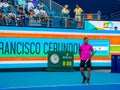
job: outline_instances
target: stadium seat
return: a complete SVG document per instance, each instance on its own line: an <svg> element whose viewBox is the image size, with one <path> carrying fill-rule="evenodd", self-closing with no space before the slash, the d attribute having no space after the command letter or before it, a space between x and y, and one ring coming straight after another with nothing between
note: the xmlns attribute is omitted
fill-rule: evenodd
<svg viewBox="0 0 120 90"><path fill-rule="evenodd" d="M3 8L3 13L7 15L8 14L10 13L10 9L6 7Z"/></svg>
<svg viewBox="0 0 120 90"><path fill-rule="evenodd" d="M56 16L57 14L55 10L51 10L50 13L52 16Z"/></svg>

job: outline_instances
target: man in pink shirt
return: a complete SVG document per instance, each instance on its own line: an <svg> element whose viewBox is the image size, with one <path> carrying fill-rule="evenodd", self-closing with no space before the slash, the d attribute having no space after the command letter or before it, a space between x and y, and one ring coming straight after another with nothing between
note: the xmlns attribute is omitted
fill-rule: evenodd
<svg viewBox="0 0 120 90"><path fill-rule="evenodd" d="M81 60L80 67L80 71L83 77L83 82L82 80L83 85L87 80L88 85L89 84L90 78L91 69L90 71L91 67L91 57L93 54L94 53L93 48L91 44L88 44L88 37L84 37L84 44L82 44L79 48L80 56ZM86 77L84 73L85 63L87 65L88 77Z"/></svg>

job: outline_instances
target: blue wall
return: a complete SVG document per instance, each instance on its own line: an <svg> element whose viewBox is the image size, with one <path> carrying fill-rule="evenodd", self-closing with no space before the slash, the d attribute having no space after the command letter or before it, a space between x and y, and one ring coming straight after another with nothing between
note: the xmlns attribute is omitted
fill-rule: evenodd
<svg viewBox="0 0 120 90"><path fill-rule="evenodd" d="M53 0L56 2L62 5L68 4L71 10L71 14L72 18L74 15L73 11L75 7L76 4L79 4L81 6L85 13L96 13L99 9L102 13L102 15L108 15L110 18L110 14L117 11L120 11L120 1L118 0Z"/></svg>

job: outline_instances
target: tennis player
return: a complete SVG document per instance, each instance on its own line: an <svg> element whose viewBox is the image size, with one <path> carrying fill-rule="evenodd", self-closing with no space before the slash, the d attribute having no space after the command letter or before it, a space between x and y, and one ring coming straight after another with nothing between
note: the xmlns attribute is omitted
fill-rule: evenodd
<svg viewBox="0 0 120 90"><path fill-rule="evenodd" d="M80 59L81 59L80 66L80 71L83 77L83 79L82 84L86 83L89 84L91 71L91 58L94 52L93 47L91 44L88 44L88 37L84 37L84 44L83 44L79 47ZM85 76L84 72L85 64L87 67L88 77Z"/></svg>

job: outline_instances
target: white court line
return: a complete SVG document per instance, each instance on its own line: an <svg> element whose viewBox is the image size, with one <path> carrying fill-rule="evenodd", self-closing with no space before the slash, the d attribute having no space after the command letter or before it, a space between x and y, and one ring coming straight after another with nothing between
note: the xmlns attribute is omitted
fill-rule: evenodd
<svg viewBox="0 0 120 90"><path fill-rule="evenodd" d="M8 87L8 89L16 89L29 88L47 88L60 87L64 87L71 86L69 87L76 86L94 86L103 85L101 86L110 85L120 85L120 83L111 83L107 84L88 84L90 85L84 84L78 84L64 85L47 85L39 86L35 86L21 87ZM0 88L3 89L7 89L5 88Z"/></svg>
<svg viewBox="0 0 120 90"><path fill-rule="evenodd" d="M45 62L45 60L35 61L37 60L30 61L24 60L26 61L15 61L9 60L11 61L0 61L0 64L26 64L35 63L39 63L41 64L44 63L42 64L47 63L47 59Z"/></svg>
<svg viewBox="0 0 120 90"><path fill-rule="evenodd" d="M38 63L36 64L40 63L41 64L46 64L47 62L47 60L43 60L37 61L36 60L30 61L24 60L26 61L15 61L9 60L11 61L0 61L0 64L31 64L36 63L34 64ZM105 61L101 60L98 60L94 61L91 62L95 63L110 63L112 61L104 60ZM75 63L80 63L80 60L76 60L76 61L73 62Z"/></svg>
<svg viewBox="0 0 120 90"><path fill-rule="evenodd" d="M104 60L98 60L92 61L91 59L91 62L96 63L108 63L112 61ZM80 63L81 60L76 60L78 61L74 61L74 63Z"/></svg>

